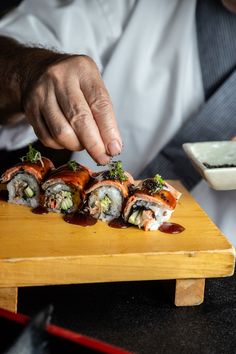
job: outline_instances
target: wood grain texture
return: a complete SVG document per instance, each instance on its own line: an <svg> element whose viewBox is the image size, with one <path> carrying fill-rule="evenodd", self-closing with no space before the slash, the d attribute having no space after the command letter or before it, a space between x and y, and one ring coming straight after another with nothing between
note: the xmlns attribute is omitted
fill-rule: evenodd
<svg viewBox="0 0 236 354"><path fill-rule="evenodd" d="M64 222L61 215L55 214L37 215L32 213L30 209L21 206L11 205L1 200L0 205L0 287L11 287L50 284L63 284L133 280L176 279L219 277L233 275L235 255L234 248L211 221L186 190L176 181L174 185L184 193L171 220L186 227L183 233L174 235L164 234L159 231L145 232L134 227L122 230L108 227L105 223L99 222L95 225L90 227L84 227L68 224Z"/></svg>
<svg viewBox="0 0 236 354"><path fill-rule="evenodd" d="M175 305L178 306L189 306L200 305L204 300L205 279L178 279L176 280L175 301Z"/></svg>
<svg viewBox="0 0 236 354"><path fill-rule="evenodd" d="M0 288L0 308L2 308L13 312L17 312L17 307L18 293L18 289L16 288Z"/></svg>

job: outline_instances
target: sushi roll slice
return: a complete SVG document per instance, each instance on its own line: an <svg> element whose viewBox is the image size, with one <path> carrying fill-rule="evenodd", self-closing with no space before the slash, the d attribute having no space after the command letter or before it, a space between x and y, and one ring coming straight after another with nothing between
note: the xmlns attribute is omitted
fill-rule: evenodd
<svg viewBox="0 0 236 354"><path fill-rule="evenodd" d="M123 170L122 166L121 161L116 161L111 163L108 170L93 174L90 184L86 191L87 197L87 208L91 216L97 219L102 220L107 222L119 217L122 213L124 201L128 196L129 192L129 186L133 184L133 179L131 175L127 172Z"/></svg>
<svg viewBox="0 0 236 354"><path fill-rule="evenodd" d="M30 207L35 208L39 205L40 199L40 185L43 180L50 170L54 168L53 164L48 158L42 157L40 153L29 144L29 151L25 156L21 158L22 162L12 167L5 171L1 177L1 183L7 183L8 196L8 200L10 203L17 204L25 205Z"/></svg>
<svg viewBox="0 0 236 354"><path fill-rule="evenodd" d="M79 164L75 161L71 161L66 164L52 171L47 180L43 183L42 188L44 191L43 202L43 206L47 208L49 211L58 212L70 213L74 212L79 209L82 205L85 198L84 189L88 182L90 178L90 174L89 170L85 167Z"/></svg>
<svg viewBox="0 0 236 354"><path fill-rule="evenodd" d="M152 230L156 230L165 222L169 220L172 214L175 209L177 202L181 195L177 190L162 179L160 175L157 175L153 178L149 178L139 183L132 195L128 198L124 211L124 217L125 221L144 229L145 231Z"/></svg>

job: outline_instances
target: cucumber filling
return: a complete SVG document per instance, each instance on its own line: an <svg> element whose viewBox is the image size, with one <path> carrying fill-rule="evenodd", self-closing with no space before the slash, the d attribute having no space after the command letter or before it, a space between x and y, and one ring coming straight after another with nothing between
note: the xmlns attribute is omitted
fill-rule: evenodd
<svg viewBox="0 0 236 354"><path fill-rule="evenodd" d="M30 198L34 196L34 191L28 186L24 189L24 193L26 197Z"/></svg>
<svg viewBox="0 0 236 354"><path fill-rule="evenodd" d="M63 190L61 190L56 193L53 193L49 195L46 197L45 206L51 209L61 210L66 211L73 207L74 203L73 204L72 194L71 192Z"/></svg>
<svg viewBox="0 0 236 354"><path fill-rule="evenodd" d="M73 205L72 197L71 192L65 191L61 191L60 193L62 198L61 205L60 204L60 209L64 210L65 211L71 208Z"/></svg>
<svg viewBox="0 0 236 354"><path fill-rule="evenodd" d="M140 209L134 208L131 213L128 219L128 222L139 227L140 228L144 226L144 227L149 223L153 221L155 221L155 215L154 211L148 208L145 208L141 207Z"/></svg>
<svg viewBox="0 0 236 354"><path fill-rule="evenodd" d="M133 212L129 217L128 222L134 225L139 225L140 223L142 218L142 214L143 210L137 210Z"/></svg>
<svg viewBox="0 0 236 354"><path fill-rule="evenodd" d="M72 198L65 198L61 203L61 209L66 211L66 210L70 209L73 205L73 203L71 199Z"/></svg>

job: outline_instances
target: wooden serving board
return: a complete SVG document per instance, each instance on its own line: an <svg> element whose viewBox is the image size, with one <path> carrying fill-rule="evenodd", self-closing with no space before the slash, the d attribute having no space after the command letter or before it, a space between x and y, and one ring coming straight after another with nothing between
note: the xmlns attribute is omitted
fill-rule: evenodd
<svg viewBox="0 0 236 354"><path fill-rule="evenodd" d="M233 247L179 182L172 182L172 184L183 193L171 220L185 227L185 231L179 234L168 234L157 231L146 232L137 228L117 229L109 227L106 223L100 222L93 226L84 227L66 223L60 215L52 213L40 215L35 214L27 207L11 205L3 201L0 202L0 288L9 288L5 291L14 291L16 287L41 285L66 284L142 280L175 279L203 279L211 277L220 277L233 275L234 270L235 252ZM2 298L7 295L2 289Z"/></svg>

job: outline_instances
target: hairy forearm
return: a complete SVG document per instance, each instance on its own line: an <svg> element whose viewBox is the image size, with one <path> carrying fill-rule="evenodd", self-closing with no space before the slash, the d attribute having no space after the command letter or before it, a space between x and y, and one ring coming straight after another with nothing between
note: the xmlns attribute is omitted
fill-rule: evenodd
<svg viewBox="0 0 236 354"><path fill-rule="evenodd" d="M18 43L13 40L9 38L4 37L0 37L0 78L1 76L0 85L0 123L3 124L9 121L13 117L17 117L22 111L20 105L21 99L19 79L20 75L20 72L17 58L21 57L22 47Z"/></svg>
<svg viewBox="0 0 236 354"><path fill-rule="evenodd" d="M9 124L14 124L24 117L24 97L30 93L31 88L48 66L67 57L69 55L54 52L45 48L35 47L27 47L19 43L11 38L0 36L0 115L0 125Z"/></svg>

